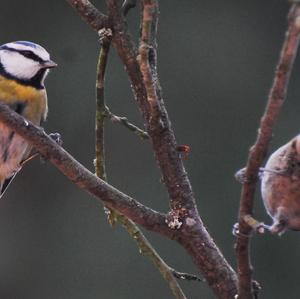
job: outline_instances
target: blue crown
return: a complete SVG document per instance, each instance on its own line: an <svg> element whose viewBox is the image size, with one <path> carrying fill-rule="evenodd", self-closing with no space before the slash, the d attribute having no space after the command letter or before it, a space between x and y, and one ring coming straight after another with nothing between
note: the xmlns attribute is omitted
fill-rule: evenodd
<svg viewBox="0 0 300 299"><path fill-rule="evenodd" d="M17 41L13 43L18 44L19 44L27 46L34 48L37 48L37 45L34 43L27 41Z"/></svg>

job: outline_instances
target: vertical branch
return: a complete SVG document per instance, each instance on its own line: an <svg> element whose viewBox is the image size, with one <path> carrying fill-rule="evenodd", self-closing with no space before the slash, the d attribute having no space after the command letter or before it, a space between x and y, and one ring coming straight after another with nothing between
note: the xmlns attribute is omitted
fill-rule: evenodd
<svg viewBox="0 0 300 299"><path fill-rule="evenodd" d="M156 72L156 44L155 46L158 12L158 2L153 0L143 1L144 6L148 9L143 16L150 25L150 29L146 26L147 33L143 35L146 55L140 55L138 63L136 49L120 11L119 0L106 0L113 36L112 41L127 71L135 98L138 104L150 137L154 153L162 174L163 181L168 191L172 211L168 215L168 226L179 233L180 237L178 240L192 257L195 263L218 298L231 299L237 294L237 276L222 254L205 228L197 210L195 199L189 179L180 155L176 149L177 145L175 136L162 96ZM145 77L142 73L141 63L145 68ZM147 59L143 63L141 59ZM150 102L148 94L150 94Z"/></svg>
<svg viewBox="0 0 300 299"><path fill-rule="evenodd" d="M156 86L158 82L158 78L154 79L153 75L156 70L156 40L158 17L158 5L157 1L147 0L143 0L142 5L141 35L139 49L138 61L145 86L147 95L147 99L150 107L151 118L156 117L158 113L153 109L158 109L158 98L157 93ZM149 120L153 122L153 119Z"/></svg>
<svg viewBox="0 0 300 299"><path fill-rule="evenodd" d="M95 156L96 154L95 163L95 172L97 176L106 181L107 181L107 176L105 166L105 157L104 134L104 124L106 117L106 107L104 93L104 87L105 75L112 34L110 29L103 29L98 32L100 37L101 45L97 66L96 85L96 105L95 128ZM108 216L108 220L109 224L113 226L117 220L116 211L112 209L105 206L105 211Z"/></svg>
<svg viewBox="0 0 300 299"><path fill-rule="evenodd" d="M191 255L207 281L214 291L218 298L233 298L237 292L236 276L233 270L222 255L222 254L209 235L198 213L191 185L183 164L181 157L176 150L176 139L165 106L157 70L157 36L159 9L159 5L157 0L142 0L142 14L141 35L138 60L141 72L145 86L150 113L148 132L151 137L156 158L162 172L163 177L163 181L168 190L171 210L169 214L169 226L177 229L181 229L181 238L180 242Z"/></svg>
<svg viewBox="0 0 300 299"><path fill-rule="evenodd" d="M105 74L108 56L111 40L111 32L105 29L99 33L101 41L101 47L97 65L96 91L96 112L95 135L95 151L96 155L95 164L95 169L96 175L104 180L107 180L107 177L105 169L105 158L104 135L104 123L106 116L106 110L104 94L104 84Z"/></svg>
<svg viewBox="0 0 300 299"><path fill-rule="evenodd" d="M287 89L291 72L298 47L300 30L300 4L293 4L288 15L288 27L278 64L276 70L274 82L269 95L267 106L261 121L256 142L250 150L246 170L246 178L242 188L239 213L239 225L236 244L236 250L238 266L239 284L238 288L239 294L238 298L245 299L249 299L253 298L252 281L252 268L250 258L250 239L251 227L244 221L244 217L253 213L253 203L259 168L261 165L266 155L268 146L272 136L272 129L278 117L281 108L286 97Z"/></svg>
<svg viewBox="0 0 300 299"><path fill-rule="evenodd" d="M96 90L96 130L95 150L96 154L95 163L95 167L96 175L104 180L107 180L105 165L104 127L105 119L107 115L107 111L104 93L104 83L106 67L111 40L111 31L108 29L104 29L100 32L99 32L102 45L100 51L97 67ZM166 264L143 234L136 224L125 216L110 208L107 208L109 215L109 223L113 224L117 221L123 224L129 234L136 242L142 253L149 258L158 269L165 280L168 284L176 299L186 299L186 298L175 277L177 273Z"/></svg>

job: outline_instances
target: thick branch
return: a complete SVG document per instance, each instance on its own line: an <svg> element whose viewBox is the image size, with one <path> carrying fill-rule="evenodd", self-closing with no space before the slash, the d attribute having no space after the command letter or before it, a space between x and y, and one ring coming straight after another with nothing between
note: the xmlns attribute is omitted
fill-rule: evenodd
<svg viewBox="0 0 300 299"><path fill-rule="evenodd" d="M156 89L160 110L160 115L156 119L156 126L150 127L151 111L143 78L137 59L137 52L131 38L126 29L127 27L122 16L121 9L116 0L106 0L109 12L109 22L113 31L113 43L122 61L129 76L130 82L137 102L144 119L147 130L152 142L157 161L162 171L163 176L163 180L168 190L173 209L176 211L175 215L171 213L168 221L170 226L176 224L181 226L178 232L179 240L193 258L196 264L203 274L205 278L216 294L218 298L232 299L237 292L237 288L236 275L221 253L204 227L198 214L192 190L180 156L176 149L177 144L170 123L161 95L159 88L159 84L156 84ZM150 31L156 31L156 24ZM150 60L150 67L154 62Z"/></svg>
<svg viewBox="0 0 300 299"><path fill-rule="evenodd" d="M233 298L237 292L236 285L236 275L221 253L204 227L197 210L194 197L190 183L183 165L181 157L176 148L177 144L175 138L161 94L156 71L156 51L155 38L157 22L158 8L156 1L144 1L144 6L148 9L147 13L150 18L150 26L145 28L151 32L144 35L146 38L143 42L149 45L148 60L151 70L151 77L144 78L137 60L137 53L130 36L126 30L127 27L121 14L117 0L107 0L108 9L113 31L113 43L122 61L129 76L134 93L151 139L157 162L161 169L164 183L167 187L173 211L169 216L169 225L180 228L180 242L187 250L191 255L207 281L219 298ZM152 91L154 86L156 91L150 94L156 98L149 99L145 85L149 84ZM149 78L153 82L144 82Z"/></svg>
<svg viewBox="0 0 300 299"><path fill-rule="evenodd" d="M105 162L104 130L105 116L108 111L107 111L104 93L104 83L106 67L110 45L110 35L107 35L104 31L101 39L102 43L97 66L96 93L96 129L95 152L96 152L95 165L96 175L106 181L107 181ZM135 223L122 214L113 209L108 210L109 215L108 219L111 224L118 220L126 229L128 233L136 242L141 252L152 261L168 284L176 299L187 299L175 278L176 271L170 268L159 255Z"/></svg>
<svg viewBox="0 0 300 299"><path fill-rule="evenodd" d="M238 233L236 250L238 262L239 284L239 298L248 299L253 298L252 281L252 273L250 260L249 247L250 240L248 236L251 231L251 227L249 227L243 219L245 215L251 215L253 212L253 203L255 190L259 169L266 155L268 146L272 136L272 129L278 117L281 108L286 96L287 88L292 68L297 51L299 41L300 27L300 8L299 4L294 4L291 8L288 19L289 25L279 60L275 75L275 79L269 95L267 106L264 114L262 118L256 142L250 150L246 170L246 179L242 189L239 214L239 229L240 235Z"/></svg>
<svg viewBox="0 0 300 299"><path fill-rule="evenodd" d="M107 24L108 19L106 15L102 14L90 1L86 0L66 0L79 14L83 20L89 24L94 30L98 31L103 28L108 27Z"/></svg>
<svg viewBox="0 0 300 299"><path fill-rule="evenodd" d="M102 180L98 178L76 160L45 133L42 128L34 126L31 122L27 121L21 116L17 114L5 105L0 102L0 121L6 125L29 142L47 159L59 169L62 173L79 187L99 199L108 206L117 210L135 222L143 226L147 229L164 235L172 239L176 238L176 232L171 230L166 224L166 216L151 209L143 205Z"/></svg>

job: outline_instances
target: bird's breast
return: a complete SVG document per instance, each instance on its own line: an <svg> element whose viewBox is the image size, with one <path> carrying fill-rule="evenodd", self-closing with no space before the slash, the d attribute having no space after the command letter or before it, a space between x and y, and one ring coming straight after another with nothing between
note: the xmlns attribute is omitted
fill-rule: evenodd
<svg viewBox="0 0 300 299"><path fill-rule="evenodd" d="M0 76L0 101L12 107L17 103L23 104L24 108L21 114L27 119L32 122L36 124L40 124L41 119L45 119L47 114L47 97L45 89L37 89L33 87L20 84L13 80Z"/></svg>
<svg viewBox="0 0 300 299"><path fill-rule="evenodd" d="M40 124L41 119L45 119L47 112L47 98L45 90L39 90L33 87L23 85L13 80L0 76L0 102L8 105L12 109L30 121L37 125ZM30 151L30 146L24 139L4 125L5 124L0 123L0 181L10 177L20 169L20 163L25 159L26 159Z"/></svg>

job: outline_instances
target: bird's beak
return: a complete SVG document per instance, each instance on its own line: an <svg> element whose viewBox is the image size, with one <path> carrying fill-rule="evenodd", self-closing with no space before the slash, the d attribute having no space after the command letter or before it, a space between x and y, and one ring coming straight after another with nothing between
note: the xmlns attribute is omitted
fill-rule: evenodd
<svg viewBox="0 0 300 299"><path fill-rule="evenodd" d="M45 68L50 69L48 68L53 68L57 67L57 65L54 61L50 60L48 61L46 61L42 63L42 67Z"/></svg>

